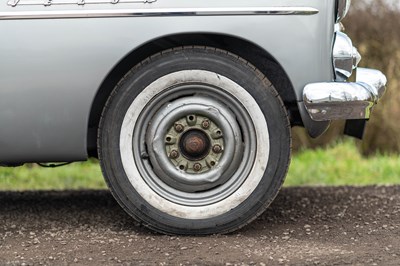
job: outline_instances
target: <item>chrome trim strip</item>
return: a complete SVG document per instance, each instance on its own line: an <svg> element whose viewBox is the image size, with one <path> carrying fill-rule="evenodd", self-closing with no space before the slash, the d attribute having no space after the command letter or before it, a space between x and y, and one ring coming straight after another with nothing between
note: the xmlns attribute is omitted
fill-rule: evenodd
<svg viewBox="0 0 400 266"><path fill-rule="evenodd" d="M14 6L13 7L17 6L17 4L18 4L20 0L10 0L10 2L9 0L7 4L10 6Z"/></svg>
<svg viewBox="0 0 400 266"><path fill-rule="evenodd" d="M336 19L336 23L342 21L347 14L350 8L351 4L351 0L336 0L336 6L337 10Z"/></svg>
<svg viewBox="0 0 400 266"><path fill-rule="evenodd" d="M152 3L158 1L156 0L9 0L7 4L12 7L19 6L24 6L39 5L43 6L62 5L73 5L100 4L107 4L128 3Z"/></svg>
<svg viewBox="0 0 400 266"><path fill-rule="evenodd" d="M159 9L155 8L147 9L120 9L98 10L76 10L32 11L22 11L0 12L0 20L33 19L54 19L77 18L92 18L115 17L163 17L167 16L171 17L188 16L231 16L266 15L313 15L319 13L319 10L311 7L233 7L231 8L165 8Z"/></svg>
<svg viewBox="0 0 400 266"><path fill-rule="evenodd" d="M357 82L325 82L308 84L304 89L303 94L304 104L311 118L316 121L344 120L355 119L369 119L372 107L376 104L383 95L386 89L387 78L380 71L372 69L357 68Z"/></svg>

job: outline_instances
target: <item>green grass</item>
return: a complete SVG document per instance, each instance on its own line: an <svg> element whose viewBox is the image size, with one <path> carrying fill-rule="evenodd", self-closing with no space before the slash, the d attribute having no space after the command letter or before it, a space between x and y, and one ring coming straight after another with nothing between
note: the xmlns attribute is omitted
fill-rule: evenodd
<svg viewBox="0 0 400 266"><path fill-rule="evenodd" d="M333 186L352 185L356 186L371 185L381 185L400 184L400 157L395 155L383 155L379 154L369 157L364 157L360 154L353 141L346 141L337 144L326 149L305 150L293 156L291 166L285 184L287 186Z"/></svg>
<svg viewBox="0 0 400 266"><path fill-rule="evenodd" d="M76 189L102 189L106 188L99 165L95 160L82 163L80 162L57 168L43 168L35 164L31 164L15 168L0 168L0 190L53 190Z"/></svg>
<svg viewBox="0 0 400 266"><path fill-rule="evenodd" d="M377 184L383 185L394 184L400 184L400 157L393 155L377 155L367 158L361 156L353 142L346 141L325 149L309 150L301 151L293 156L291 166L284 186L328 186L351 185L359 186ZM66 166L52 169L44 168L34 165L28 165L16 168L0 168L0 190L52 190L75 189L102 189L107 188L102 177L101 171L97 161L92 160L84 163L76 163Z"/></svg>

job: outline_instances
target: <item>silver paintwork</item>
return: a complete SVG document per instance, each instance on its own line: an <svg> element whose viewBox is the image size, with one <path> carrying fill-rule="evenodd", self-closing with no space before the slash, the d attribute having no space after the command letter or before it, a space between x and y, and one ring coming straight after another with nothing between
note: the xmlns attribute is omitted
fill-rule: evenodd
<svg viewBox="0 0 400 266"><path fill-rule="evenodd" d="M26 162L67 161L85 160L87 156L87 138L88 122L93 101L107 75L130 53L143 46L162 37L184 34L206 34L226 35L255 44L273 57L285 71L293 87L306 128L317 128L327 123L314 123L303 108L303 89L307 84L334 80L334 72L332 62L332 49L334 26L336 20L335 1L327 0L255 0L251 1L235 0L206 0L198 1L176 0L159 0L151 4L137 3L128 3L88 5L53 5L45 7L39 5L27 6L23 5L9 6L6 1L0 4L0 13L3 19L0 24L0 33L3 37L0 52L0 163ZM313 15L302 15L295 12L286 12L286 17L276 12L285 6L289 11L308 7L320 11ZM144 15L134 17L128 16L121 17L112 15L109 10L121 15L121 10L135 10ZM113 18L87 18L89 11L109 14ZM52 14L61 15L56 19L34 19L34 15ZM65 18L61 16L69 12L86 18ZM185 10L194 12L182 14L169 14L170 10ZM256 16L259 9L275 11ZM28 13L31 19L19 19L25 17Z"/></svg>
<svg viewBox="0 0 400 266"><path fill-rule="evenodd" d="M329 82L315 83L307 85L304 90L304 103L312 119L319 121L323 121L347 119L367 119L370 117L371 109L384 94L387 81L385 76L379 71L370 69L357 68L357 82L353 83L339 82Z"/></svg>
<svg viewBox="0 0 400 266"><path fill-rule="evenodd" d="M119 17L167 17L190 16L242 16L255 15L259 16L272 15L313 15L318 13L317 9L309 7L238 7L238 8L231 7L227 8L174 8L152 9L117 9L95 10L79 10L31 11L9 12L0 12L0 20L42 19L55 19L78 18L96 18Z"/></svg>

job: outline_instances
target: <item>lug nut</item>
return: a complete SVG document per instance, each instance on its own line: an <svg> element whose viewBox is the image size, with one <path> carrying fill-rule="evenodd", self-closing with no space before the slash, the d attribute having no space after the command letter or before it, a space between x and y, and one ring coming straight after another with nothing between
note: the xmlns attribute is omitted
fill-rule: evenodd
<svg viewBox="0 0 400 266"><path fill-rule="evenodd" d="M184 130L184 126L181 124L175 124L175 128L174 126L176 132L180 133L181 132Z"/></svg>
<svg viewBox="0 0 400 266"><path fill-rule="evenodd" d="M193 166L194 171L198 172L199 171L202 169L202 165L199 163L195 163Z"/></svg>
<svg viewBox="0 0 400 266"><path fill-rule="evenodd" d="M214 153L217 153L218 154L222 152L222 148L219 144L215 144L217 145L214 145L212 149Z"/></svg>
<svg viewBox="0 0 400 266"><path fill-rule="evenodd" d="M210 121L208 120L203 120L201 125L203 129L208 129L210 126Z"/></svg>
<svg viewBox="0 0 400 266"><path fill-rule="evenodd" d="M170 158L175 159L179 157L179 152L175 150L172 150L169 156Z"/></svg>

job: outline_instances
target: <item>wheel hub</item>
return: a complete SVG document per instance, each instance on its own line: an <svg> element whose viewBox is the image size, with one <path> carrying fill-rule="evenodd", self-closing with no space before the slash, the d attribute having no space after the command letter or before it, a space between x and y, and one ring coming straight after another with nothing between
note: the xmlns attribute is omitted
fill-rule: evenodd
<svg viewBox="0 0 400 266"><path fill-rule="evenodd" d="M211 149L211 143L209 138L206 133L200 130L196 129L191 129L183 134L180 140L179 146L182 154L186 159L196 161L203 159L208 155Z"/></svg>
<svg viewBox="0 0 400 266"><path fill-rule="evenodd" d="M175 166L177 170L183 171L188 174L192 174L197 175L211 171L220 161L224 151L225 141L223 131L212 119L203 115L195 114L192 113L173 122L173 126L166 132L165 139L165 148L171 163Z"/></svg>
<svg viewBox="0 0 400 266"><path fill-rule="evenodd" d="M146 143L148 148L152 169L156 173L162 187L174 193L206 193L223 185L228 186L235 181L237 171L243 156L243 147L241 131L235 116L227 105L219 101L202 96L191 96L177 99L172 101L152 117L146 136Z"/></svg>

